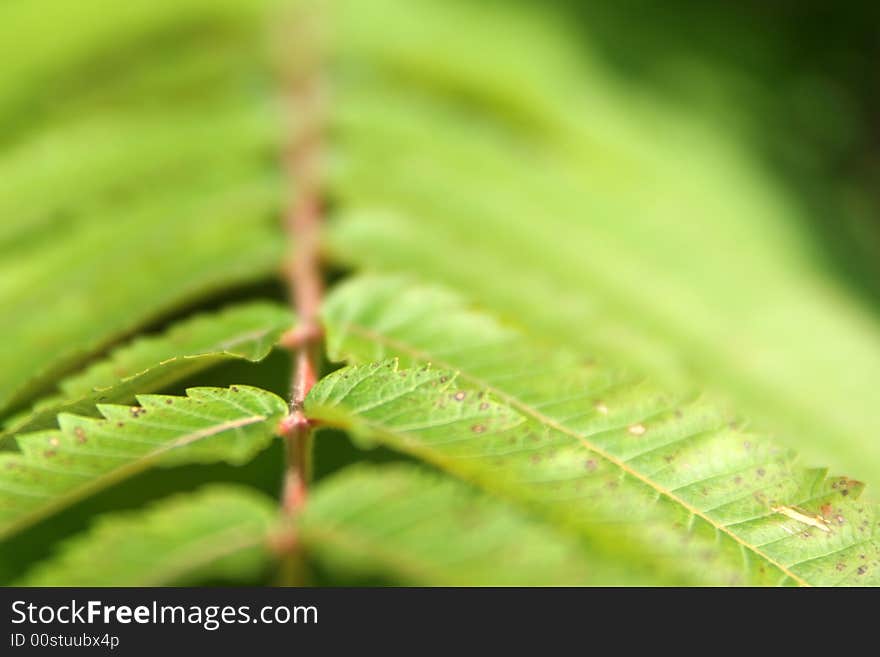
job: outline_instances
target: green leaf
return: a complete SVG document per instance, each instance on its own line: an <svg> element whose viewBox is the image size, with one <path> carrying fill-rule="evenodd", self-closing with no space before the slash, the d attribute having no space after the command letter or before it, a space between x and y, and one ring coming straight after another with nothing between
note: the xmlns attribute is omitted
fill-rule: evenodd
<svg viewBox="0 0 880 657"><path fill-rule="evenodd" d="M0 447L18 433L55 427L58 413L94 415L98 403L132 403L138 394L155 391L228 359L242 359L257 363L267 356L283 332L291 327L293 320L290 310L278 305L264 302L254 302L230 307L219 312L199 315L177 323L161 335L138 338L111 353L106 359L97 362L82 372L63 380L59 385L62 394L42 400L29 412L13 418L7 424L7 430L0 435Z"/></svg>
<svg viewBox="0 0 880 657"><path fill-rule="evenodd" d="M561 344L586 358L598 356L638 370L669 387L709 389L816 463L827 463L880 486L880 441L864 439L879 432L877 373L880 369L880 324L873 309L829 271L804 205L803 192L766 165L765 134L755 138L722 114L708 115L699 103L674 102L619 73L586 34L533 3L507 5L439 0L413 3L379 0L373 3L347 2L337 16L333 130L339 157L331 190L338 212L328 231L329 249L339 264L371 270L404 272L451 287L550 344ZM828 231L844 231L848 210L836 208ZM741 101L741 89L731 80L730 97Z"/></svg>
<svg viewBox="0 0 880 657"><path fill-rule="evenodd" d="M0 346L0 417L5 417L50 388L56 378L76 368L114 342L180 308L236 286L247 285L276 275L286 247L279 220L283 186L276 156L283 136L260 28L267 6L238 0L160 2L137 8L109 8L91 0L72 11L48 0L5 3L0 12L0 54L11 66L0 90L0 116L7 129L0 137L0 303L4 319L4 338ZM39 132L30 128L38 116Z"/></svg>
<svg viewBox="0 0 880 657"><path fill-rule="evenodd" d="M100 516L88 531L61 544L56 555L37 565L14 584L20 586L162 586L198 584L208 581L250 582L262 573L272 557L268 548L269 531L276 522L277 509L270 498L249 488L213 485L197 491L161 500L144 509Z"/></svg>
<svg viewBox="0 0 880 657"><path fill-rule="evenodd" d="M6 536L93 493L155 465L224 462L243 465L272 441L279 420L287 413L286 403L274 394L247 385L228 388L189 388L186 397L158 395L137 395L140 406L98 405L102 419L63 414L58 418L60 429L19 435L20 454L0 453L0 537Z"/></svg>
<svg viewBox="0 0 880 657"><path fill-rule="evenodd" d="M14 135L34 120L64 119L81 109L79 102L62 105L59 101L80 101L82 96L99 95L108 88L144 85L145 60L160 64L162 69L148 77L151 89L139 88L144 104L155 104L158 100L148 92L157 88L167 91L160 73L174 80L185 79L190 58L185 56L195 45L200 46L202 59L208 61L223 51L218 48L219 43L232 41L240 52L257 34L269 3L237 0L160 0L126 7L97 0L83 0L73 5L55 0L10 0L0 5L0 58L7 62L3 85L0 89L0 123ZM181 94L180 102L193 101L191 94ZM252 64L254 53L243 59L248 66ZM95 102L99 109L106 103Z"/></svg>
<svg viewBox="0 0 880 657"><path fill-rule="evenodd" d="M383 576L405 584L438 586L619 584L639 582L647 574L638 570L625 570L606 561L599 562L595 551L588 560L584 545L496 499L492 499L452 479L410 465L362 466L350 467L318 485L298 521L299 536L311 556L337 576Z"/></svg>
<svg viewBox="0 0 880 657"><path fill-rule="evenodd" d="M508 499L538 508L550 519L593 537L610 523L621 524L648 555L675 557L705 583L776 584L870 584L880 582L880 517L875 507L853 501L864 487L858 482L797 465L791 453L745 430L705 401L672 396L559 348L548 348L486 315L469 310L455 295L430 287L409 285L404 279L364 277L337 289L326 303L325 316L331 358L361 363L394 356L401 361L387 361L338 370L319 383L308 397L309 416L340 426L425 460Z"/></svg>
<svg viewBox="0 0 880 657"><path fill-rule="evenodd" d="M0 229L0 250L31 248L79 225L106 219L107 210L117 205L149 203L155 195L145 184L175 189L184 181L188 186L237 182L243 176L253 175L255 165L277 141L270 108L245 104L243 99L231 99L228 103L210 105L208 116L205 107L156 108L148 110L91 113L67 124L48 126L37 135L10 149L0 159L0 184L4 194L0 198L0 212L6 219ZM46 194L47 185L52 185L52 194ZM217 144L221 141L225 147L218 151Z"/></svg>
<svg viewBox="0 0 880 657"><path fill-rule="evenodd" d="M54 240L35 251L4 257L0 264L0 305L5 309L5 334L0 353L4 368L0 375L0 409L25 400L55 376L116 337L184 303L229 285L257 279L269 273L277 264L283 245L273 221L258 219L270 212L275 202L273 187L262 182L234 186L210 198L196 199L170 195L141 210L133 209L114 223L85 224L66 240ZM211 216L211 231L205 231L203 221ZM107 277L112 271L115 285L107 286ZM58 292L59 280L64 280L63 295Z"/></svg>

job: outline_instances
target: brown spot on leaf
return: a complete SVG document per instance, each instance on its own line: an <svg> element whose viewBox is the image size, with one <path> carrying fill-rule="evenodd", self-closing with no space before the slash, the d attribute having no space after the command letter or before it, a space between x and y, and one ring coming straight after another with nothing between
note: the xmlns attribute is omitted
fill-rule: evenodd
<svg viewBox="0 0 880 657"><path fill-rule="evenodd" d="M81 444L85 443L87 439L84 429L81 427L76 427L74 431L75 436L77 443Z"/></svg>
<svg viewBox="0 0 880 657"><path fill-rule="evenodd" d="M471 430L475 433L482 433L485 431L486 427L482 424L476 424L471 427Z"/></svg>
<svg viewBox="0 0 880 657"><path fill-rule="evenodd" d="M591 472L595 471L597 466L596 461L593 459L589 459L585 461L584 465L587 470Z"/></svg>

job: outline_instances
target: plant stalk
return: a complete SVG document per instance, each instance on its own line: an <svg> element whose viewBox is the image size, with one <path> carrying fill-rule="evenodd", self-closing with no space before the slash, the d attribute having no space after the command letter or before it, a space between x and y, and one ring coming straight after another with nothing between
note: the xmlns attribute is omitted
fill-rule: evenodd
<svg viewBox="0 0 880 657"><path fill-rule="evenodd" d="M319 55L313 16L302 16L291 36L297 45L296 52L288 56L288 116L296 122L291 131L292 139L284 155L284 168L296 192L284 218L284 225L292 246L291 256L284 271L291 303L297 315L298 325L282 338L282 343L293 355L293 366L290 401L290 413L282 422L279 431L286 443L286 464L281 504L285 515L292 516L306 503L311 465L312 427L304 412L304 399L317 380L320 365L322 334L319 317L324 288L320 257L320 225L322 217L320 160L322 148L323 116Z"/></svg>

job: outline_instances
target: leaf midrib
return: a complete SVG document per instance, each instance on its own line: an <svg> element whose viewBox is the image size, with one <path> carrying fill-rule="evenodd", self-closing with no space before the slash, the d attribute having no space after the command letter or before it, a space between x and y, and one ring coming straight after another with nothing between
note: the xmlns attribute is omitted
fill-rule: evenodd
<svg viewBox="0 0 880 657"><path fill-rule="evenodd" d="M544 425L576 439L586 448L614 465L627 474L648 486L662 496L683 508L693 516L702 519L717 531L723 533L745 549L764 560L800 586L811 586L808 582L793 572L789 568L761 550L744 540L736 534L672 492L631 467L624 461L591 442L573 430L547 416L516 397L494 386L485 380L467 373L455 365L433 357L428 353L410 345L349 321L342 324L342 329L405 353L414 359L430 362L440 367L457 371L462 378L492 393L513 407Z"/></svg>

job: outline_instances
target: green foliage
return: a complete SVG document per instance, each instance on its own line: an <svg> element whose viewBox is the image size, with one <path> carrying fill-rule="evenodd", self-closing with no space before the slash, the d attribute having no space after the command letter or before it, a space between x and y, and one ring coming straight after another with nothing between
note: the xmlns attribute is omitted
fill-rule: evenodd
<svg viewBox="0 0 880 657"><path fill-rule="evenodd" d="M874 508L854 502L864 486L847 478L826 478L824 472L796 466L790 453L738 427L703 401L676 398L592 364L585 365L565 349L548 350L481 314L468 311L457 298L430 288L408 286L400 279L362 279L339 289L327 304L330 357L364 363L391 356L404 361L406 369L399 369L397 360L343 369L328 376L310 393L308 414L405 451L510 499L539 506L549 517L594 534L597 523L628 523L627 543L638 541L646 552L661 551L671 561L677 554L703 582L761 584L804 582L818 585L880 582L880 521ZM816 518L814 526L794 520L780 511L795 507Z"/></svg>
<svg viewBox="0 0 880 657"><path fill-rule="evenodd" d="M267 356L284 331L291 327L293 320L289 311L283 307L267 303L251 303L229 308L221 312L194 317L174 325L162 335L138 338L77 374L64 379L57 385L63 394L42 399L32 410L10 420L6 433L0 436L0 446L5 438L7 445L15 434L55 427L59 413L94 415L98 403L132 403L136 394L157 391L185 378L226 360L235 358L257 363Z"/></svg>
<svg viewBox="0 0 880 657"><path fill-rule="evenodd" d="M99 518L92 529L62 545L57 555L41 564L15 583L20 586L168 586L209 581L246 582L258 577L270 561L269 530L275 523L274 501L245 488L215 486L155 503L146 509L109 515Z"/></svg>
<svg viewBox="0 0 880 657"><path fill-rule="evenodd" d="M0 135L5 150L0 167L0 304L4 318L0 379L0 416L50 387L57 376L72 369L119 338L179 308L236 285L258 280L276 269L285 246L274 214L280 205L279 175L266 161L280 141L280 122L276 122L251 2L156 2L135 9L98 2L72 5L45 0L13 1L0 8L0 55L9 65L0 94L0 118L13 131ZM165 43L174 43L169 60L155 54L166 51ZM32 122L39 115L47 125L37 133Z"/></svg>
<svg viewBox="0 0 880 657"><path fill-rule="evenodd" d="M0 536L8 535L101 489L153 466L224 461L239 464L246 462L267 445L275 433L277 425L286 412L286 403L272 393L246 386L233 386L229 389L195 388L188 390L186 397L159 395L138 395L139 406L98 405L102 419L68 415L59 415L59 429L20 435L17 440L21 453L0 454Z"/></svg>
<svg viewBox="0 0 880 657"><path fill-rule="evenodd" d="M865 291L830 266L828 234L862 235L853 253L876 255L877 226L854 218L850 207L871 207L864 190L852 191L868 173L847 174L845 196L832 177L849 145L870 141L834 90L809 95L810 105L837 109L834 119L804 117L775 96L787 67L782 35L747 36L765 75L744 79L736 58L671 55L702 47L662 48L667 32L630 19L642 9L600 9L590 1L564 10L527 2L364 0L161 0L127 3L8 0L0 5L0 399L0 551L0 575L26 585L327 584L494 585L880 585L880 475L876 381L880 366L880 324ZM282 452L291 376L315 331L298 331L283 284L301 278L313 235L283 228L320 206L320 257L325 281L318 379L303 409L316 434L320 470L302 507L291 508L265 496L284 487L280 471L248 470ZM650 51L657 70L636 75L614 64L615 17L625 17L628 60ZM799 165L800 185L771 163L782 150ZM841 230L814 230L811 204L824 193L821 215ZM823 89L801 62L794 83ZM106 501L128 486L148 493ZM779 129L779 116L794 117L789 135ZM694 26L728 11L706 9ZM322 199L311 199L314 164ZM851 271L878 272L871 262Z"/></svg>
<svg viewBox="0 0 880 657"><path fill-rule="evenodd" d="M562 344L586 357L610 358L674 389L705 388L820 464L831 464L859 478L880 481L880 442L864 439L878 431L876 378L880 367L880 331L875 314L853 292L830 279L805 229L801 197L766 171L760 151L751 150L740 131L697 105L671 104L614 75L572 28L542 8L438 0L421 3L417 13L396 0L348 1L335 18L340 21L333 126L341 163L333 172L332 194L340 211L329 226L328 243L336 257L352 267L405 272L447 285L549 343Z"/></svg>
<svg viewBox="0 0 880 657"><path fill-rule="evenodd" d="M641 572L627 570L609 559L584 561L582 545L504 504L450 479L406 465L377 467L355 466L323 482L300 519L298 531L311 556L338 578L388 578L411 585L440 585L457 586L480 585L567 585L636 583Z"/></svg>

